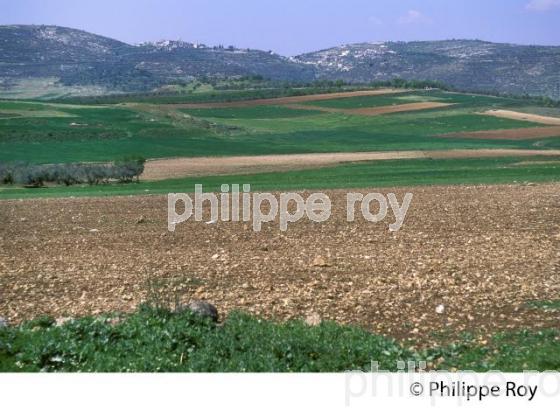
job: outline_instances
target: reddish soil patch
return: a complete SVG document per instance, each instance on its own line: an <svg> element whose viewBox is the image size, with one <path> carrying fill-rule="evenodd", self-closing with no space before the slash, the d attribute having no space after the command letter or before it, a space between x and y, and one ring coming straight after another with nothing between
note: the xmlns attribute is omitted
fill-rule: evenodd
<svg viewBox="0 0 560 410"><path fill-rule="evenodd" d="M370 107L354 109L345 109L298 104L291 104L287 107L295 109L303 109L333 113L340 113L352 115L376 116L386 114L402 112L414 111L446 107L455 104L451 103L429 102L420 102L416 103L411 103L374 107Z"/></svg>
<svg viewBox="0 0 560 410"><path fill-rule="evenodd" d="M560 126L553 126L549 127L518 128L505 130L493 130L469 132L462 132L439 135L440 137L455 138L483 139L506 140L523 140L538 139L552 137L560 137Z"/></svg>
<svg viewBox="0 0 560 410"><path fill-rule="evenodd" d="M403 89L393 89L387 88L383 89L345 92L296 96L273 98L229 102L211 103L197 103L175 104L166 104L166 106L177 108L188 108L192 109L207 108L225 108L248 107L263 105L277 105L294 104L303 102L316 101L364 96L371 96L409 92L409 90Z"/></svg>
<svg viewBox="0 0 560 410"><path fill-rule="evenodd" d="M346 222L346 191L327 191L333 202L333 215L325 224L302 221L290 225L287 232L280 233L277 222L265 224L261 233L253 232L249 223L220 222L213 224L191 221L178 226L174 234L167 231L167 198L160 196L0 201L0 314L15 323L44 314L60 317L115 311L131 311L146 299L150 281L158 278L185 301L191 297L206 299L217 305L223 315L236 308L276 319L303 318L313 312L322 318L359 325L376 332L416 340L429 339L433 330L492 332L504 329L553 327L558 325L558 313L528 307L527 301L557 299L560 289L560 184L545 184L535 186L515 185L493 186L450 186L368 191L395 192L400 202L405 192L413 192L414 197L402 229L394 234L388 231L387 223L366 223L359 217L355 223ZM186 292L189 277L201 280L190 293ZM443 314L436 313L436 307L441 304L446 308Z"/></svg>
<svg viewBox="0 0 560 410"><path fill-rule="evenodd" d="M354 109L346 110L347 113L357 115L376 116L385 114L403 112L441 108L453 105L455 105L451 103L429 102L419 102L415 103L411 103L387 106Z"/></svg>
<svg viewBox="0 0 560 410"><path fill-rule="evenodd" d="M367 152L298 154L279 155L212 157L178 158L157 159L146 162L145 169L142 178L148 180L159 180L192 176L242 174L265 172L297 170L330 166L346 162L422 158L460 158L483 157L518 156L560 156L560 150L525 150L503 149L479 149L477 150L419 151Z"/></svg>
<svg viewBox="0 0 560 410"><path fill-rule="evenodd" d="M490 110L483 113L484 115L488 115L503 118L534 122L549 125L560 125L560 118L525 113L508 110Z"/></svg>

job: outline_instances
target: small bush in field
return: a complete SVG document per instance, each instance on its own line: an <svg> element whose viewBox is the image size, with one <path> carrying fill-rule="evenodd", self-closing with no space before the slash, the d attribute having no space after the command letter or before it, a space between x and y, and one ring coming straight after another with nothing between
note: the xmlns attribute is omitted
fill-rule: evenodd
<svg viewBox="0 0 560 410"><path fill-rule="evenodd" d="M86 183L90 185L96 185L102 183L108 183L113 180L121 182L132 182L135 178L137 182L141 174L143 173L145 160L141 158L139 159L128 159L109 164L65 164L43 165L20 163L0 163L0 184L19 184L38 187L44 186L45 183L52 183L69 186L72 185Z"/></svg>

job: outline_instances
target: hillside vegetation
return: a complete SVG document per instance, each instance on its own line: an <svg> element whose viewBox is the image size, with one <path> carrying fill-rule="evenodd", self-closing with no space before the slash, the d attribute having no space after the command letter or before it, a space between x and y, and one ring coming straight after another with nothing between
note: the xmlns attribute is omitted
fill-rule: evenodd
<svg viewBox="0 0 560 410"><path fill-rule="evenodd" d="M174 90L196 80L208 80L215 82L227 78L252 77L275 81L304 84L319 80L341 80L352 83L368 83L396 78L440 81L458 89L489 92L537 95L560 99L560 84L558 78L558 67L560 63L560 47L546 46L525 46L468 40L364 43L341 46L291 57L281 56L271 51L238 48L231 45L210 46L177 40L133 45L71 28L48 26L13 25L0 27L0 90L4 95L15 96L97 95L118 92L144 92L159 89Z"/></svg>

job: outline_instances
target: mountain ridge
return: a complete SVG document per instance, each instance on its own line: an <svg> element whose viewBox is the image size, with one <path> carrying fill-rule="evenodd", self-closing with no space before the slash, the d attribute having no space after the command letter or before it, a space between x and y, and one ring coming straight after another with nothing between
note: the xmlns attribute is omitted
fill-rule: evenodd
<svg viewBox="0 0 560 410"><path fill-rule="evenodd" d="M501 93L539 95L560 99L560 46L519 45L508 43L494 43L482 40L384 41L347 44L287 57L268 51L232 47L214 46L177 40L164 40L133 45L107 37L72 28L44 25L0 25L0 87L7 89L24 79L35 78L54 78L62 84L70 86L98 86L110 91L148 91L163 85L189 81L203 77L257 76L272 80L303 83L318 80L340 80L352 83L366 83L396 78L439 81L460 89Z"/></svg>

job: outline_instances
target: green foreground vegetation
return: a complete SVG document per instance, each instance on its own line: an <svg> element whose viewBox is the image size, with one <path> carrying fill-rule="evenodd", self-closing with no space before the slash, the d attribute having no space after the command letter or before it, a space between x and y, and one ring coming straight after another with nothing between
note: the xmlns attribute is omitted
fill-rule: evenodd
<svg viewBox="0 0 560 410"><path fill-rule="evenodd" d="M275 172L245 175L232 175L196 177L122 184L117 183L96 185L55 186L46 188L29 188L0 186L0 199L72 196L100 196L125 195L166 194L172 192L193 192L195 184L202 184L205 191L219 192L221 184L250 184L252 191L267 191L292 190L412 186L431 185L482 184L494 184L560 181L560 157L510 157L504 158L430 159L385 160L350 163L332 167L284 172Z"/></svg>
<svg viewBox="0 0 560 410"><path fill-rule="evenodd" d="M426 361L431 369L489 371L560 370L560 330L526 331L497 333L488 340L469 334L463 334L458 341L419 350L383 336L373 334L359 328L339 325L333 322L324 322L317 326L309 326L299 320L279 323L257 318L238 312L231 313L222 324L215 324L188 311L177 313L142 306L136 313L124 316L83 317L56 327L53 318L43 317L18 326L0 329L0 371L51 372L271 372L339 372L349 370L371 370L371 361L377 361L381 370L397 372L397 361Z"/></svg>

